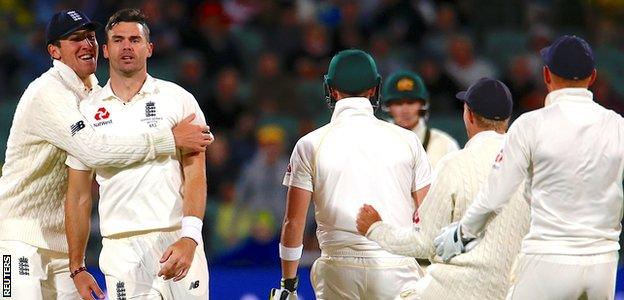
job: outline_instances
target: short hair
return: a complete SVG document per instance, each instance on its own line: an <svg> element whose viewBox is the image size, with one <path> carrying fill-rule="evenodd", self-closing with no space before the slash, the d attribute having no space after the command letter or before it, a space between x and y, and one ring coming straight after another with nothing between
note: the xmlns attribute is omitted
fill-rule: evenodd
<svg viewBox="0 0 624 300"><path fill-rule="evenodd" d="M111 29L116 25L121 22L133 22L138 23L142 25L145 37L147 42L151 41L150 40L150 30L147 24L147 18L145 14L141 10L134 8L127 8L116 11L109 19L105 27L106 38L108 39L108 34Z"/></svg>
<svg viewBox="0 0 624 300"><path fill-rule="evenodd" d="M478 127L482 129L489 130L493 130L499 132L506 132L508 128L510 118L507 118L503 120L495 120L486 118L473 111L472 111L475 118L475 122L477 126Z"/></svg>
<svg viewBox="0 0 624 300"><path fill-rule="evenodd" d="M570 79L564 78L552 72L552 70L548 69L550 73L551 77L552 80L566 87L571 87L586 88L589 86L591 75L592 77L593 72L588 76L584 78L578 79Z"/></svg>

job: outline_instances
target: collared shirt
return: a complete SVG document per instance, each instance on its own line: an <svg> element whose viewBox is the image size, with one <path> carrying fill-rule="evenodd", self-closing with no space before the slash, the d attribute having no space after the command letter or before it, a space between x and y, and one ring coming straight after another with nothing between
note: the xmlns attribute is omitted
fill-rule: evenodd
<svg viewBox="0 0 624 300"><path fill-rule="evenodd" d="M412 130L418 136L422 143L428 142L427 145L423 145L427 154L429 161L433 168L435 168L440 159L449 153L459 150L459 146L456 140L446 133L440 130L433 128L429 128L430 132L429 140L426 142L426 134L428 127L425 121L422 118Z"/></svg>
<svg viewBox="0 0 624 300"><path fill-rule="evenodd" d="M100 199L99 203L100 227L103 236L142 231L174 228L179 226L183 216L182 207L182 171L180 165L181 157L179 153L177 155L161 156L154 160L121 168L95 168L97 181L100 185ZM173 83L153 78L148 75L139 92L126 103L112 92L110 82L100 91L95 93L81 103L80 109L92 126L99 132L118 135L126 134L130 131L136 134L153 132L167 128L171 128L191 113L196 113L196 124L205 124L204 116L194 97L182 88ZM73 156L68 156L66 164L76 170L91 170Z"/></svg>
<svg viewBox="0 0 624 300"><path fill-rule="evenodd" d="M318 239L322 250L326 252L338 249L348 249L365 252L371 256L394 256L381 250L377 244L368 240L357 232L355 225L356 214L361 206L366 203L373 205L385 220L398 226L410 226L415 208L411 193L430 184L430 167L423 148L415 134L397 126L375 118L370 101L365 98L347 98L338 101L329 124L318 129L301 138L295 146L283 184L292 187L296 187L313 192Z"/></svg>
<svg viewBox="0 0 624 300"><path fill-rule="evenodd" d="M7 144L6 158L0 182L0 240L12 240L21 241L40 248L63 252L67 252L67 243L65 238L63 205L67 186L66 153L71 153L92 166L128 165L142 160L149 160L161 153L174 153L175 149L173 137L170 130L156 134L128 137L111 137L96 133L86 122L78 109L78 103L90 94L100 90L95 76L90 75L91 88L87 87L71 68L58 60L54 60L51 68L30 84L21 97L15 112Z"/></svg>
<svg viewBox="0 0 624 300"><path fill-rule="evenodd" d="M544 108L524 114L514 122L509 131L502 151L496 160L486 186L481 191L462 220L462 231L469 236L479 232L490 212L498 210L509 200L509 196L525 178L529 181L531 204L531 228L523 242L522 252L532 254L563 254L574 255L597 254L619 250L618 242L623 205L622 183L624 167L624 120L616 113L606 109L594 102L592 93L586 89L576 88L565 88L548 93Z"/></svg>

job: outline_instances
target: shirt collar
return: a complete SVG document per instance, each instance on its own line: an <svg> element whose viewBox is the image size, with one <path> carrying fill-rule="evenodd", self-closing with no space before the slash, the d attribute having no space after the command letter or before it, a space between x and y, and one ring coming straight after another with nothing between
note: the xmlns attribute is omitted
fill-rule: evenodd
<svg viewBox="0 0 624 300"><path fill-rule="evenodd" d="M360 97L353 97L349 98L345 98L337 101L331 118L331 123L339 118L358 115L362 115L374 117L374 111L370 101L368 98Z"/></svg>
<svg viewBox="0 0 624 300"><path fill-rule="evenodd" d="M67 83L69 87L77 92L82 93L88 93L98 86L98 82L97 77L93 74L89 75L88 79L91 84L91 88L88 88L84 83L78 76L75 71L65 64L57 59L53 59L53 67L57 70L60 77L63 81Z"/></svg>
<svg viewBox="0 0 624 300"><path fill-rule="evenodd" d="M148 74L147 75L146 79L142 86L137 95L152 94L157 92L158 88L156 83L156 79L155 79ZM100 100L106 100L119 99L114 93L111 87L110 78L105 85L102 90Z"/></svg>
<svg viewBox="0 0 624 300"><path fill-rule="evenodd" d="M582 102L593 101L593 93L585 88L564 88L562 89L554 90L547 95L545 101L545 106L549 106L549 105L564 101L578 101Z"/></svg>
<svg viewBox="0 0 624 300"><path fill-rule="evenodd" d="M158 88L156 83L156 79L151 76L148 73L145 81L138 93L138 95L151 94L155 94L158 90Z"/></svg>
<svg viewBox="0 0 624 300"><path fill-rule="evenodd" d="M466 143L464 148L469 148L472 144L477 144L481 141L487 139L498 139L502 140L504 138L504 134L501 134L493 130L489 130L485 131L482 131L476 134Z"/></svg>

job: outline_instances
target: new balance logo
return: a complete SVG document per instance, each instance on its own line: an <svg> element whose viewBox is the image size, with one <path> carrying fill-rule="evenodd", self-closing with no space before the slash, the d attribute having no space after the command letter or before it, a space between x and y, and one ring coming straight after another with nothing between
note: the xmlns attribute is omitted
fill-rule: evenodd
<svg viewBox="0 0 624 300"><path fill-rule="evenodd" d="M70 126L71 134L73 136L79 131L86 127L83 121L81 120Z"/></svg>
<svg viewBox="0 0 624 300"><path fill-rule="evenodd" d="M199 287L199 280L193 282L191 282L189 290L195 289Z"/></svg>
<svg viewBox="0 0 624 300"><path fill-rule="evenodd" d="M146 103L145 110L145 116L148 117L155 117L156 115L156 110L155 103L152 101L150 101Z"/></svg>
<svg viewBox="0 0 624 300"><path fill-rule="evenodd" d="M117 300L126 300L126 294L125 283L120 281L116 285Z"/></svg>
<svg viewBox="0 0 624 300"><path fill-rule="evenodd" d="M76 12L72 10L70 11L68 11L67 14L75 21L83 20L82 19L82 17Z"/></svg>
<svg viewBox="0 0 624 300"><path fill-rule="evenodd" d="M28 258L24 257L20 257L18 261L19 261L18 267L19 271L19 275L23 275L28 276L29 274L29 265Z"/></svg>
<svg viewBox="0 0 624 300"><path fill-rule="evenodd" d="M2 285L2 297L11 297L11 255L3 255L3 261L2 276L3 280Z"/></svg>

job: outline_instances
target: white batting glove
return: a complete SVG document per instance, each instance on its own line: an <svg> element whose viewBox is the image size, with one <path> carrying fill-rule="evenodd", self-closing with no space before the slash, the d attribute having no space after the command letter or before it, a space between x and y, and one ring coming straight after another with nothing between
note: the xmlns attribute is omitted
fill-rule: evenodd
<svg viewBox="0 0 624 300"><path fill-rule="evenodd" d="M444 262L448 262L452 258L457 255L461 254L465 249L464 244L461 238L459 223L455 222L441 229L441 233L434 239L434 245L436 248L436 253Z"/></svg>
<svg viewBox="0 0 624 300"><path fill-rule="evenodd" d="M269 300L298 300L297 294L296 290L298 285L298 277L291 279L281 279L280 287L279 289L273 288L270 290Z"/></svg>

